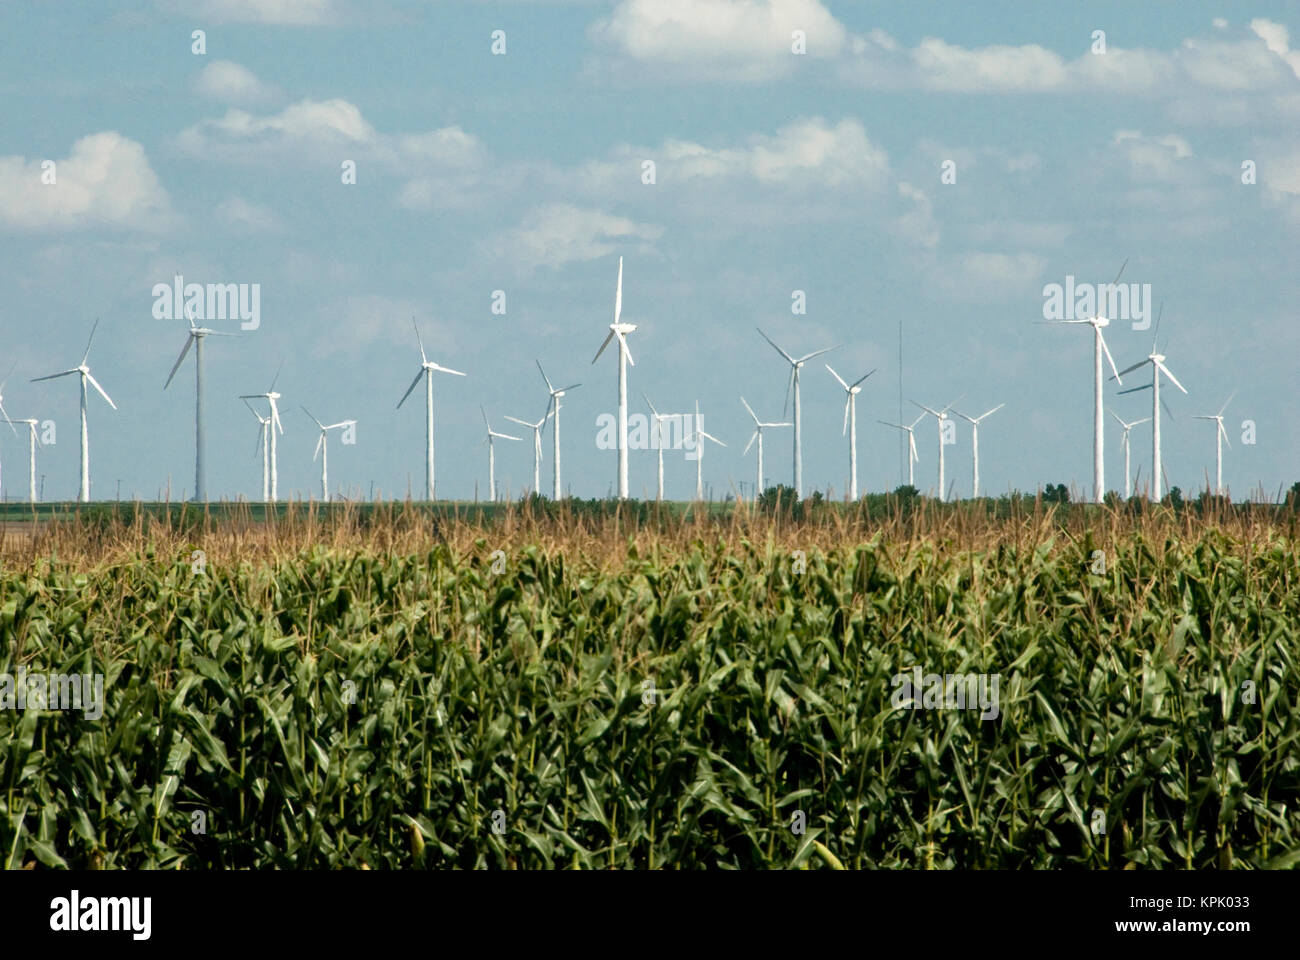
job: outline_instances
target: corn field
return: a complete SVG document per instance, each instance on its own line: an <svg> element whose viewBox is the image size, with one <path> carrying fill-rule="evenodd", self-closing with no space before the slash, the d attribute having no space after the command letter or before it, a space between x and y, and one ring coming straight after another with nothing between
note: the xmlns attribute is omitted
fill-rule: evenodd
<svg viewBox="0 0 1300 960"><path fill-rule="evenodd" d="M0 584L0 672L103 674L102 717L58 709L0 709L0 855L8 868L522 868L1274 869L1300 864L1300 576L1293 513L1222 510L1213 516L1086 507L1058 511L1034 501L1008 517L932 503L882 516L838 509L802 518L745 508L659 516L651 506L593 517L512 507L484 516L433 516L408 506L373 512L300 506L266 519L238 511L54 518L4 538ZM927 674L997 676L997 717L969 709L901 709L891 700L915 666Z"/></svg>

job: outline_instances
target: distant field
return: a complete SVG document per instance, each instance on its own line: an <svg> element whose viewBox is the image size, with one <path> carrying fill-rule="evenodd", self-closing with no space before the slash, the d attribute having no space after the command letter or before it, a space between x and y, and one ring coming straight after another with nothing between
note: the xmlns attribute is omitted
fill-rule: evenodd
<svg viewBox="0 0 1300 960"><path fill-rule="evenodd" d="M946 505L881 496L856 507L653 504L354 505L280 507L271 523L258 506L66 505L4 506L0 585L0 671L104 674L104 713L0 710L0 852L10 867L489 867L1274 868L1300 865L1300 575L1295 512L1285 507L1051 507L1034 500ZM997 678L995 709L960 709L950 701L899 704L900 679L933 674Z"/></svg>

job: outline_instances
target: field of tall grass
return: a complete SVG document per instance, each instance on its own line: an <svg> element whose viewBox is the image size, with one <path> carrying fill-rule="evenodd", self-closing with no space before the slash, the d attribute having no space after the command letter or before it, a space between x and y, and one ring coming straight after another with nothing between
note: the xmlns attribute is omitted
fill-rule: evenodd
<svg viewBox="0 0 1300 960"><path fill-rule="evenodd" d="M0 857L7 867L210 868L1276 868L1300 865L1300 575L1295 511L1282 506L1050 506L1038 500L940 505L922 498L874 498L859 505L504 504L494 507L295 505L276 510L120 504L6 517L0 553L0 672L103 674L103 716L73 710L0 709ZM899 680L921 673L997 677L997 716L934 702L898 703Z"/></svg>

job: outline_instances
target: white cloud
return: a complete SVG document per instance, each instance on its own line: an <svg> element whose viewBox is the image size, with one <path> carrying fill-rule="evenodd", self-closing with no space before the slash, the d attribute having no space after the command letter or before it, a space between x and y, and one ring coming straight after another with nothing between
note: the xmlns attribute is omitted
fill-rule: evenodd
<svg viewBox="0 0 1300 960"><path fill-rule="evenodd" d="M166 228L172 217L169 197L152 169L142 145L112 130L85 136L74 143L68 158L55 160L55 184L42 183L42 160L14 156L0 157L0 223L21 229L81 229L105 225L155 231Z"/></svg>
<svg viewBox="0 0 1300 960"><path fill-rule="evenodd" d="M495 255L513 262L522 274L543 266L555 268L567 263L594 260L626 248L629 240L654 241L662 235L663 229L657 226L637 223L630 219L564 203L553 203L536 208L525 215L519 226L498 234L489 244Z"/></svg>
<svg viewBox="0 0 1300 960"><path fill-rule="evenodd" d="M792 51L794 31L802 30L806 39L806 57L818 59L838 56L846 41L846 30L818 0L622 0L607 18L596 21L588 31L593 41L611 54L645 64L661 64L698 71L715 72L734 80L757 80L781 75L796 67L803 58Z"/></svg>
<svg viewBox="0 0 1300 960"><path fill-rule="evenodd" d="M939 260L932 269L932 280L937 287L955 299L971 301L1002 301L1023 298L1025 291L1035 289L1046 266L1046 260L1039 255L1027 253L970 252Z"/></svg>
<svg viewBox="0 0 1300 960"><path fill-rule="evenodd" d="M205 97L227 103L256 103L271 99L276 95L275 91L261 82L252 71L234 62L223 60L214 60L201 70L194 82L195 91Z"/></svg>
<svg viewBox="0 0 1300 960"><path fill-rule="evenodd" d="M257 233L274 231L280 228L279 218L268 208L236 195L228 198L217 206L216 214L219 219L241 231Z"/></svg>
<svg viewBox="0 0 1300 960"><path fill-rule="evenodd" d="M336 0L157 0L159 7L169 12L218 23L241 22L298 26L327 25L339 22L342 10Z"/></svg>
<svg viewBox="0 0 1300 960"><path fill-rule="evenodd" d="M1194 155L1190 145L1184 138L1172 134L1159 137L1150 137L1133 130L1120 130L1113 136L1113 141L1127 160L1131 174L1136 178L1164 182L1175 182L1187 168L1178 166L1180 161L1189 159Z"/></svg>

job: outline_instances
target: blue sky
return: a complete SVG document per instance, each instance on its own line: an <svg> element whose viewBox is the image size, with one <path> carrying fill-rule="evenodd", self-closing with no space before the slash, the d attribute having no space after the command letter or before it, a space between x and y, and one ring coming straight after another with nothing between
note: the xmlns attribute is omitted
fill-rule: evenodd
<svg viewBox="0 0 1300 960"><path fill-rule="evenodd" d="M170 476L174 495L193 487L193 367L189 362L165 394L161 387L184 340L183 323L154 318L152 288L182 273L189 283L260 283L262 325L239 340L207 341L206 366L211 497L260 494L257 424L235 396L265 389L283 359L280 492L319 492L315 429L299 403L327 422L357 418L357 445L330 444L331 487L396 495L423 489L423 407L394 408L419 364L410 318L418 318L432 359L470 375L436 382L439 496L486 496L487 456L479 410L537 420L547 404L535 357L556 382L582 381L562 410L566 486L577 496L605 496L616 474L616 452L597 448L597 416L615 411L614 355L590 364L610 321L618 256L625 257L624 318L632 323L631 411L689 412L698 398L707 430L729 444L705 456L706 479L718 499L755 475L742 393L765 419L780 419L788 368L754 330L756 324L796 355L841 343L826 359L850 380L876 367L858 400L859 485L874 492L900 483L900 434L875 423L899 418L898 332L902 321L904 417L964 395L957 408L973 415L1006 402L980 429L981 484L989 494L1059 482L1091 487L1091 340L1080 329L1040 326L1047 283L1110 281L1120 266L1164 305L1160 347L1189 395L1162 390L1177 418L1162 425L1168 482L1195 491L1213 471L1214 426L1191 415L1216 412L1232 391L1223 477L1236 498L1300 481L1296 243L1300 236L1300 21L1295 4L885 4L798 0L642 0L505 3L290 0L159 0L74 6L11 2L0 6L0 356L8 414L56 421L58 443L37 453L47 500L75 496L78 454L76 381L27 382L77 363L95 317L102 319L89 365L121 409L90 400L92 495L153 497ZM805 487L845 491L843 393L817 359L803 373ZM517 496L532 480L532 444L497 444L497 481ZM26 437L0 436L5 496L25 495ZM1151 335L1116 320L1106 338L1121 368L1149 353ZM945 458L957 495L970 495L970 433L963 421ZM665 455L669 497L692 495L696 466L680 450ZM788 430L765 440L768 482L790 481ZM632 495L654 494L655 451L631 451ZM935 426L922 422L918 487L936 483ZM1150 414L1149 397L1107 393L1107 404L1128 420ZM1123 487L1119 430L1107 429L1107 486ZM1149 425L1133 431L1133 467L1150 474ZM505 31L506 54L492 55L492 31ZM805 291L807 314L791 314L794 290ZM791 53L792 31L805 31L806 54ZM543 489L550 492L550 436L546 436ZM357 183L342 183L343 161L356 162ZM41 183L44 160L55 161L56 184ZM506 315L491 312L495 290L506 293ZM194 29L205 31L206 54L192 52ZM1244 419L1254 421L1256 443L1241 443ZM655 183L642 183L643 161L655 161Z"/></svg>

